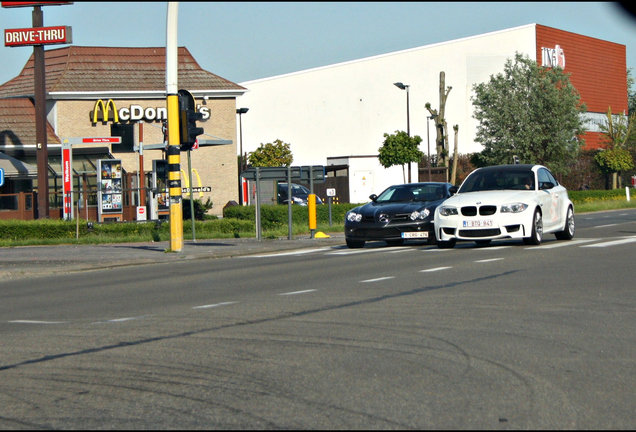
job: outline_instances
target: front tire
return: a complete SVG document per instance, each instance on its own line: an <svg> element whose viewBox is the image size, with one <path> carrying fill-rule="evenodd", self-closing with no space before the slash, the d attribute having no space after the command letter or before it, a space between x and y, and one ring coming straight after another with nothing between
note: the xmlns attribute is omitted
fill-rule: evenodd
<svg viewBox="0 0 636 432"><path fill-rule="evenodd" d="M556 238L559 240L571 240L574 236L575 231L575 227L574 216L572 207L568 207L567 215L564 230L559 232L555 233Z"/></svg>
<svg viewBox="0 0 636 432"><path fill-rule="evenodd" d="M365 243L365 241L363 240L357 240L346 238L346 243L349 248L363 248Z"/></svg>
<svg viewBox="0 0 636 432"><path fill-rule="evenodd" d="M542 215L540 211L536 208L533 218L531 233L531 236L523 239L524 243L527 245L540 245L543 235L543 228Z"/></svg>

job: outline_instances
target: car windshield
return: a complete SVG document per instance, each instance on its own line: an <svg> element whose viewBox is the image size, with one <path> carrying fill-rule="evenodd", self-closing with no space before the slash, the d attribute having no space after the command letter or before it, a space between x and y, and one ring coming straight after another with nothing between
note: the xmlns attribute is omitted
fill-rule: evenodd
<svg viewBox="0 0 636 432"><path fill-rule="evenodd" d="M530 170L526 169L512 170L494 170L482 169L476 171L467 178L461 186L458 192L462 193L497 190L534 190L534 173Z"/></svg>
<svg viewBox="0 0 636 432"><path fill-rule="evenodd" d="M292 195L295 196L307 195L311 192L307 188L301 185L296 184L292 184ZM288 189L288 185L286 184L281 183L280 185L279 183L279 188L282 193L286 194Z"/></svg>
<svg viewBox="0 0 636 432"><path fill-rule="evenodd" d="M446 196L446 193L443 185L402 185L398 186L393 186L385 190L377 197L376 201L381 203L386 202L431 201L442 199Z"/></svg>

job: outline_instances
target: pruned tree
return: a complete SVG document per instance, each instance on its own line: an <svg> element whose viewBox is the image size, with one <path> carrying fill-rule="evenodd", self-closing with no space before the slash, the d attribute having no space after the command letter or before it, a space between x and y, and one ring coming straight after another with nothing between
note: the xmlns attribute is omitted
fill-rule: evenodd
<svg viewBox="0 0 636 432"><path fill-rule="evenodd" d="M257 167L269 167L290 166L293 161L293 155L290 149L290 144L284 142L277 138L273 143L260 144L260 146L254 151L249 153L248 158L250 165Z"/></svg>
<svg viewBox="0 0 636 432"><path fill-rule="evenodd" d="M404 165L408 163L414 163L420 161L424 154L419 149L419 145L422 141L422 138L418 136L411 137L404 131L396 131L395 134L390 135L386 133L383 135L385 139L383 144L378 150L379 153L378 158L379 162L383 167L388 168L395 165L402 165L404 183L406 183L406 177Z"/></svg>
<svg viewBox="0 0 636 432"><path fill-rule="evenodd" d="M458 132L459 126L454 124L453 129L455 133L454 134L454 143L453 162L450 180L450 183L455 184L456 180L457 169L458 161Z"/></svg>
<svg viewBox="0 0 636 432"><path fill-rule="evenodd" d="M447 125L445 115L446 102L452 87L445 84L445 71L440 71L439 92L439 111L432 108L431 104L428 101L425 105L425 107L434 118L436 134L436 151L438 163L438 166L448 167L449 152L448 147L448 140ZM447 181L448 179L448 172L447 174Z"/></svg>

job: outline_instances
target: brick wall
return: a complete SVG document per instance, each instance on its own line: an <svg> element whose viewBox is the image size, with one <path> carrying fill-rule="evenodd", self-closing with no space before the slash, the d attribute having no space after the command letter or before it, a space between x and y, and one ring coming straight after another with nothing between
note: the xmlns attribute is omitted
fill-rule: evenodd
<svg viewBox="0 0 636 432"><path fill-rule="evenodd" d="M235 98L218 98L220 99L196 100L197 104L210 108L210 116L208 120L197 122L204 129L205 133L225 140L232 140L232 145L204 147L191 151L192 168L198 172L201 180L201 186L212 188L212 192L194 193L194 199L200 198L205 202L209 196L214 204L210 214L222 215L223 206L230 200L238 201L238 177L236 123L236 107ZM61 138L84 137L101 137L110 136L110 122L93 124L88 114L94 109L95 100L65 100L56 102L56 133ZM149 122L145 120L143 130L143 141L145 145L163 143L163 138L160 121ZM123 168L128 172L139 171L139 153L122 153L117 151L117 145L111 145L111 152L116 158L121 159ZM139 105L143 107L165 107L165 99L146 99L144 100L115 100L117 108ZM163 152L159 150L145 150L143 159L144 171L152 171L152 159L163 159ZM187 152L181 152L181 170L187 174ZM139 128L135 122L135 145L139 143ZM194 187L200 186L193 175ZM216 139L209 136L202 136L203 139ZM186 183L182 178L182 186L185 187Z"/></svg>
<svg viewBox="0 0 636 432"><path fill-rule="evenodd" d="M610 106L614 113L627 112L626 49L625 45L618 44L560 30L540 25L536 25L536 48L537 60L541 65L542 57L542 47L553 48L558 45L563 49L566 61L564 71L571 74L570 79L575 88L580 92L581 101L586 104L588 113L605 113ZM588 132L584 138L588 148L598 148L601 144L598 133Z"/></svg>

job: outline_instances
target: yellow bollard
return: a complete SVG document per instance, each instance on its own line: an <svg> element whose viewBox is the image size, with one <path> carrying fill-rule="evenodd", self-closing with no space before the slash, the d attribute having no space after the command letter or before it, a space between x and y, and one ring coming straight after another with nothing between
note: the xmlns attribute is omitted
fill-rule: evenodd
<svg viewBox="0 0 636 432"><path fill-rule="evenodd" d="M309 224L309 229L313 231L317 228L316 205L316 195L314 194L309 194L308 197Z"/></svg>

